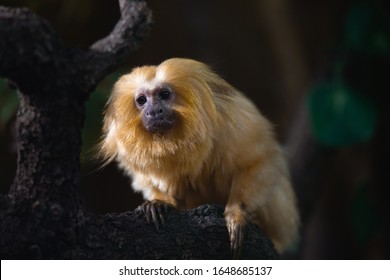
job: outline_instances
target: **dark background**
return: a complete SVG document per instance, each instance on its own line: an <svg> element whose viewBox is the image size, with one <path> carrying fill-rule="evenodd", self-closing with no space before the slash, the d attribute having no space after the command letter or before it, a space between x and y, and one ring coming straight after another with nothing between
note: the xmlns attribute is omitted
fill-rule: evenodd
<svg viewBox="0 0 390 280"><path fill-rule="evenodd" d="M100 137L102 111L113 84L121 74L130 71L132 67L147 64L158 64L169 57L189 57L208 63L228 81L252 99L263 113L274 125L280 142L288 148L302 135L314 131L315 144L321 152L318 158L320 168L327 169L314 172L317 183L299 192L300 204L311 206L302 208L304 216L301 245L297 257L308 259L377 259L389 257L386 235L388 229L386 200L383 196L387 181L377 172L384 165L377 155L384 151L382 127L386 127L388 98L389 58L390 50L389 5L384 1L292 0L234 1L148 0L148 4L155 16L152 31L142 47L133 55L123 67L103 80L87 103L87 117L83 134L84 143L82 156L83 176L82 186L88 208L95 213L120 212L135 209L143 200L129 188L130 181L113 164L101 170L94 156L94 148ZM111 0L35 0L0 0L0 6L26 6L42 17L50 21L64 42L70 47L85 48L111 30L119 16L118 2ZM0 80L0 191L6 194L13 179L16 167L14 124L18 97L5 80ZM309 112L310 131L302 131L295 124L304 112ZM347 104L348 112L341 117L334 113L335 108L324 106L328 104ZM352 125L354 133L345 134ZM339 95L340 89L345 95ZM305 177L305 171L300 176Z"/></svg>

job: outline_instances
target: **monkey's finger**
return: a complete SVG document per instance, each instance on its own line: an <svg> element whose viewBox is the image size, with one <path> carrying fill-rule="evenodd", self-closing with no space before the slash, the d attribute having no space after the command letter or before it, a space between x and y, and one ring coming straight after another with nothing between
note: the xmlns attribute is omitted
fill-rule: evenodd
<svg viewBox="0 0 390 280"><path fill-rule="evenodd" d="M150 218L148 208L149 208L149 204L147 203L143 203L141 207L141 208L148 223L150 223Z"/></svg>
<svg viewBox="0 0 390 280"><path fill-rule="evenodd" d="M156 209L155 205L151 205L150 210L152 218L153 221L158 232L159 230L160 232L160 221L158 219L157 212L156 214Z"/></svg>
<svg viewBox="0 0 390 280"><path fill-rule="evenodd" d="M165 213L163 212L165 208L166 204L162 204L164 205L157 206L157 210L160 221L162 226L165 227L165 218L164 218L166 214L166 211Z"/></svg>
<svg viewBox="0 0 390 280"><path fill-rule="evenodd" d="M233 259L239 259L240 253L241 253L242 243L243 237L242 239L243 234L243 230L242 232L241 227L239 227L238 231L237 229L236 239L234 240L233 251L233 256L232 254Z"/></svg>
<svg viewBox="0 0 390 280"><path fill-rule="evenodd" d="M241 225L232 223L229 227L230 239L230 245L232 257L234 259L238 259L240 255L242 246L243 238L244 227Z"/></svg>

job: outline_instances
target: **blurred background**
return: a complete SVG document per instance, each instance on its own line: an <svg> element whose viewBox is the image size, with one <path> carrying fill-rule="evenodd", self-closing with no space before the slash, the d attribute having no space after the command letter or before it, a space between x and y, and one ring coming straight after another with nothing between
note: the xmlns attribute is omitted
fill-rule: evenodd
<svg viewBox="0 0 390 280"><path fill-rule="evenodd" d="M390 187L386 161L390 156L389 118L390 38L390 2L383 0L322 0L318 1L300 0L216 0L212 1L202 0L147 0L154 16L154 23L151 33L140 49L130 57L125 65L104 79L96 89L87 103L87 115L83 132L82 173L82 188L88 209L99 214L132 210L142 202L142 197L129 189L130 181L113 164L101 170L94 157L93 149L101 135L102 111L113 84L121 74L128 72L136 65L157 64L170 57L187 57L200 60L210 65L229 82L248 96L274 125L279 139L286 149L302 215L302 239L296 251L288 257L307 259L389 259L390 209ZM109 33L119 17L118 2L113 0L0 0L0 6L26 6L51 23L64 43L70 47L85 48ZM8 86L7 81L0 78L0 193L6 193L12 183L16 168L15 133L15 115L18 105L16 92Z"/></svg>

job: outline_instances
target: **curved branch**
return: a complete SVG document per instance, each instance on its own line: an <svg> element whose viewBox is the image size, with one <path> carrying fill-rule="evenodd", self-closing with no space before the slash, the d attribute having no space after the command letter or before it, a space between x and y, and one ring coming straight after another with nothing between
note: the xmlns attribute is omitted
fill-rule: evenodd
<svg viewBox="0 0 390 280"><path fill-rule="evenodd" d="M151 12L144 1L136 0L119 0L121 12L121 18L108 36L95 42L90 48L90 50L108 55L114 55L118 53L125 54L133 51L139 47L143 40L149 32L151 23L152 21Z"/></svg>
<svg viewBox="0 0 390 280"><path fill-rule="evenodd" d="M152 22L152 14L144 1L136 0L119 0L121 15L120 19L110 34L106 37L94 43L89 49L91 56L88 64L93 65L90 74L92 80L100 80L119 64L123 62L128 55L138 49L150 30Z"/></svg>

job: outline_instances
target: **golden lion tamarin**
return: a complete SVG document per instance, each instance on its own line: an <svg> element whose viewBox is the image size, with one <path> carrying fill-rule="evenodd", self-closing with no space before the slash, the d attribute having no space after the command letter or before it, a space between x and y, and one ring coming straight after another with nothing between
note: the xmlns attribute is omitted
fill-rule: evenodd
<svg viewBox="0 0 390 280"><path fill-rule="evenodd" d="M178 209L188 209L207 203L219 203L225 205L225 216L233 253L237 256L242 242L245 225L249 222L259 225L271 239L278 252L282 252L293 243L297 236L299 219L294 192L290 184L287 168L280 148L275 139L271 125L248 99L203 63L188 59L173 58L165 61L157 66L147 66L136 68L129 74L122 76L115 85L106 110L103 129L104 133L101 149L107 161L116 159L125 172L132 177L134 190L142 192L147 201L144 205L145 214L148 220L153 220L157 227L164 222L164 205L170 205Z"/></svg>

